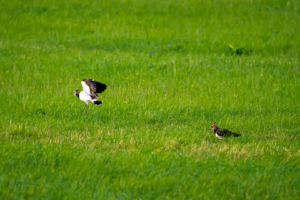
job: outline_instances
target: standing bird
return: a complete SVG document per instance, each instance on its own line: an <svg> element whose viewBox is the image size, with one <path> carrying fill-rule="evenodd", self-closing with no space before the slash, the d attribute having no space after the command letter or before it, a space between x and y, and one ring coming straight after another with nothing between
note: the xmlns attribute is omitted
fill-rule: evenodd
<svg viewBox="0 0 300 200"><path fill-rule="evenodd" d="M220 139L224 138L222 137L227 137L233 135L234 137L238 137L242 135L240 134L238 134L225 129L221 129L217 127L215 123L211 125L211 129L215 130L214 131L215 136Z"/></svg>
<svg viewBox="0 0 300 200"><path fill-rule="evenodd" d="M88 104L90 101L96 105L99 105L103 103L97 99L98 95L95 93L102 93L107 87L106 85L95 81L92 79L88 78L81 81L82 88L84 89L80 92L77 91L79 90L75 90L73 93L73 95L77 96L78 98L86 103L86 107L85 114L87 114L88 106Z"/></svg>

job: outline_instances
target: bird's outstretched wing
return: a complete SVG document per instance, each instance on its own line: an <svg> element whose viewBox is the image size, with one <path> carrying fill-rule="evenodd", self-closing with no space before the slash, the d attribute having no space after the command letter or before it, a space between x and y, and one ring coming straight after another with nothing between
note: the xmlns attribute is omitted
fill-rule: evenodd
<svg viewBox="0 0 300 200"><path fill-rule="evenodd" d="M86 91L92 95L97 97L97 94L95 93L102 93L107 87L106 85L99 82L93 80L93 79L88 78L81 81L82 87L83 85L83 90L85 90Z"/></svg>

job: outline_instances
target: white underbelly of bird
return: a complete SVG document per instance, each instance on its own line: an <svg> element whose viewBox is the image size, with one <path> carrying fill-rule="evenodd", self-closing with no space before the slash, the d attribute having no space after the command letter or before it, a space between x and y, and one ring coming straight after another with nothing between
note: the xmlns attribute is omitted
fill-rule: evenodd
<svg viewBox="0 0 300 200"><path fill-rule="evenodd" d="M84 101L87 105L90 101L96 105L98 105L102 104L102 102L96 99L93 99L91 96L91 95L84 91L81 91L79 94L79 96L80 100Z"/></svg>

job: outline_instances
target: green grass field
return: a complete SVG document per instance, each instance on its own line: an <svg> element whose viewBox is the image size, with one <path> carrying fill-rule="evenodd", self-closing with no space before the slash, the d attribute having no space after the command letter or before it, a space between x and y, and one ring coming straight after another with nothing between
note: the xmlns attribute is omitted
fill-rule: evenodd
<svg viewBox="0 0 300 200"><path fill-rule="evenodd" d="M1 0L0 5L0 157L0 199L296 199L300 198L300 103L299 99L300 89L300 2L295 0L253 0L161 1L128 0L88 1L70 0L65 2L56 0L8 1ZM90 104L88 115L84 115L85 104L72 94L74 90L81 89L80 81L85 78L92 78L108 85L107 90L98 97L104 104L99 106ZM210 128L215 121L219 127L242 134L242 137L219 140Z"/></svg>

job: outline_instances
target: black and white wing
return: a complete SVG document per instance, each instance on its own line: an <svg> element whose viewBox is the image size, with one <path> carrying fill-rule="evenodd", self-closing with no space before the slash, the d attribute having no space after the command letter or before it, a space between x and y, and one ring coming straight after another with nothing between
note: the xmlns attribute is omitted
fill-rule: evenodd
<svg viewBox="0 0 300 200"><path fill-rule="evenodd" d="M83 85L83 90L85 90L86 91L92 95L97 97L97 94L95 93L101 93L108 87L105 84L95 81L92 79L87 78L82 81L81 80L82 87Z"/></svg>
<svg viewBox="0 0 300 200"><path fill-rule="evenodd" d="M81 81L81 84L83 88L83 91L85 91L90 94L90 88L86 83L85 81Z"/></svg>

